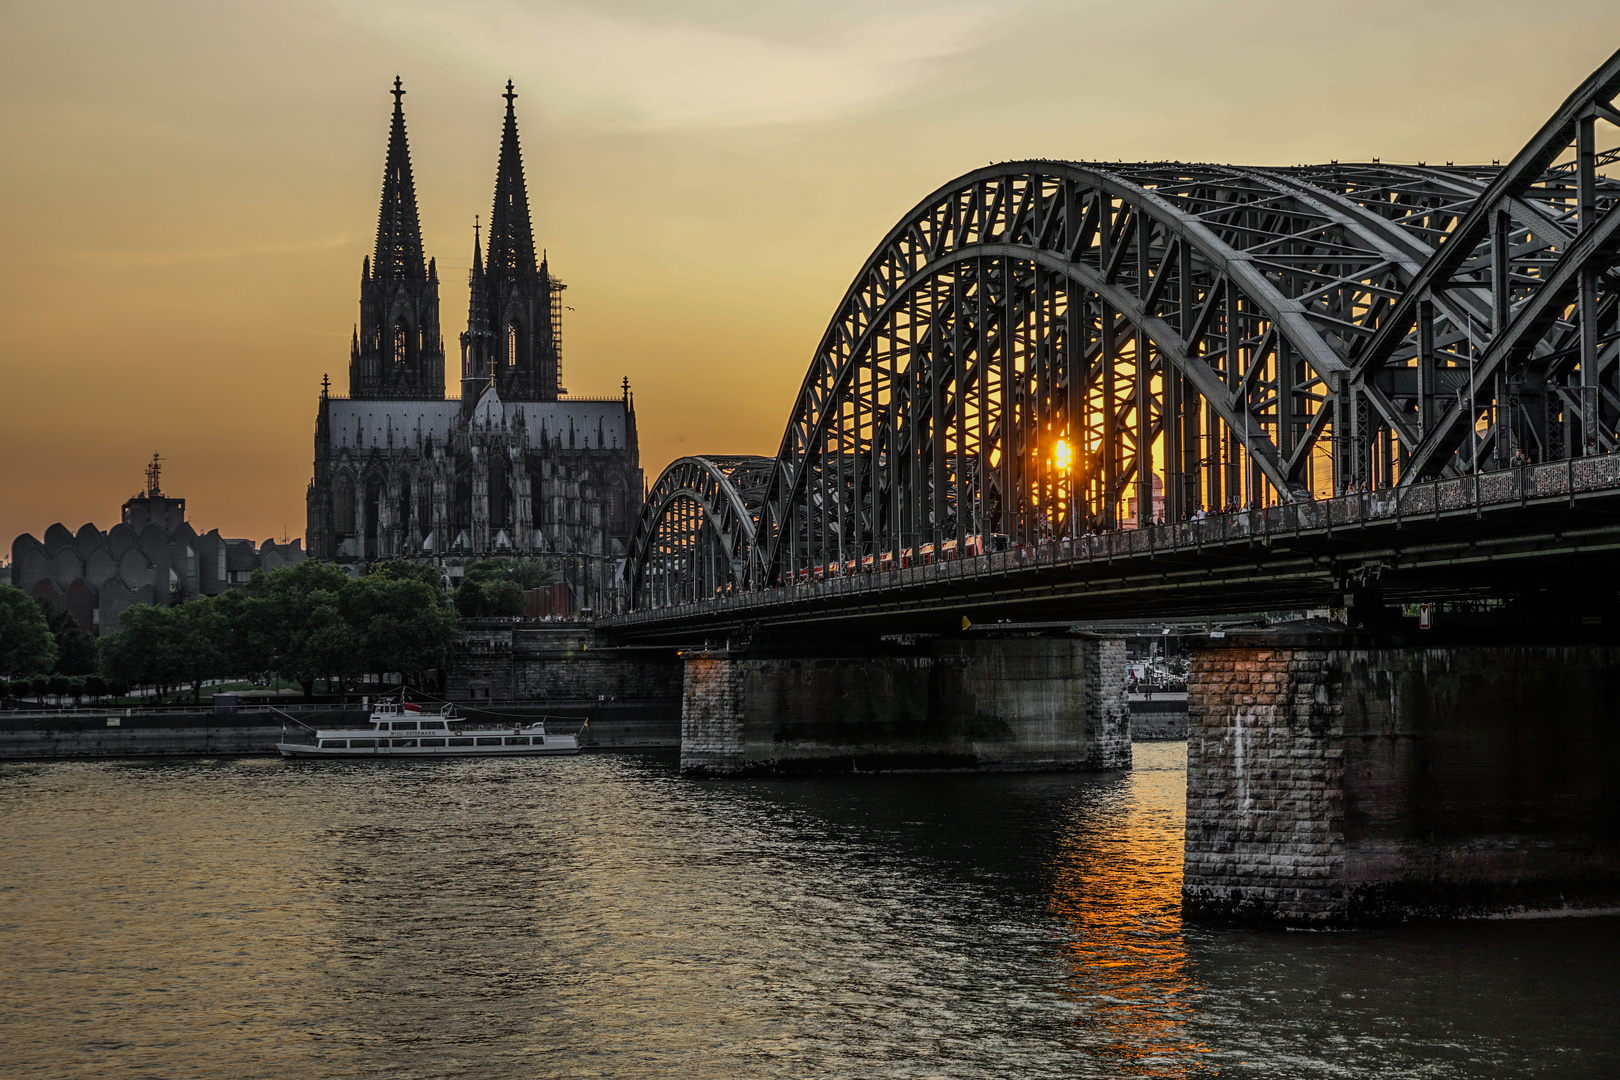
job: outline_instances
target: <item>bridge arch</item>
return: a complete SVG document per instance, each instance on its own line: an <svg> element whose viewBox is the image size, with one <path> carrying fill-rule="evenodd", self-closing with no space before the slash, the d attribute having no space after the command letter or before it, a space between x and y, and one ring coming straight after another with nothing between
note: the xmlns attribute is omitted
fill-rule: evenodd
<svg viewBox="0 0 1620 1080"><path fill-rule="evenodd" d="M678 495L649 501L642 523L666 530L662 541L638 531L632 567L645 591L648 558L674 558L668 507L693 501L692 522L712 521L708 556L727 569L725 584L765 587L799 579L814 568L899 564L911 553L1005 537L1020 543L1227 506L1287 502L1507 464L1518 449L1536 458L1620 447L1619 216L1620 184L1604 175L1620 151L1599 149L1604 125L1619 125L1620 52L1589 78L1508 166L1340 164L1258 169L1183 163L1009 162L976 170L932 192L889 231L857 274L829 322L792 408L774 464L754 467L753 531L722 542L719 491L701 496L702 476L669 477Z"/></svg>
<svg viewBox="0 0 1620 1080"><path fill-rule="evenodd" d="M648 492L633 532L627 565L628 585L633 605L659 606L702 599L745 585L746 571L755 541L760 498L774 459L763 457L691 456L670 463Z"/></svg>
<svg viewBox="0 0 1620 1080"><path fill-rule="evenodd" d="M1620 183L1612 174L1619 161L1620 56L1618 51L1580 85L1506 166L1481 191L1409 288L1398 297L1358 362L1352 388L1373 399L1406 369L1426 391L1404 417L1389 417L1408 453L1399 483L1419 482L1448 471L1503 468L1524 457L1540 461L1620 450L1620 329L1620 212ZM1366 457L1367 432L1356 432L1351 453L1358 461Z"/></svg>
<svg viewBox="0 0 1620 1080"><path fill-rule="evenodd" d="M1345 420L1335 412L1341 386L1389 300L1407 288L1432 252L1427 236L1448 226L1430 221L1458 196L1435 197L1433 179L1374 167L1263 170L1169 163L1126 165L1023 161L979 169L934 192L890 231L852 283L825 334L791 414L762 516L753 579L768 584L807 566L942 545L993 532L1024 541L1235 502L1290 500L1332 491L1337 473L1325 449ZM1394 188L1403 213L1379 212Z"/></svg>

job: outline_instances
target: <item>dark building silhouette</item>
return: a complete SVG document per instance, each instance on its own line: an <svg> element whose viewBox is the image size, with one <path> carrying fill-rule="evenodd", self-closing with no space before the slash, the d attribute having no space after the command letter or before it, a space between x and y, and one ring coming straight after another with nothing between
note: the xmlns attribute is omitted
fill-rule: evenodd
<svg viewBox="0 0 1620 1080"><path fill-rule="evenodd" d="M425 264L401 99L404 93L396 78L394 111L387 155L374 256L363 264L360 301L361 311L351 350L350 397L373 399L406 398L443 399L445 392L443 343L439 331L437 272L432 260Z"/></svg>
<svg viewBox="0 0 1620 1080"><path fill-rule="evenodd" d="M185 519L187 501L162 494L157 457L147 469L147 488L123 503L121 521L106 532L86 523L75 534L57 522L46 530L42 541L27 533L17 537L12 544L11 583L34 596L65 607L87 633L98 634L118 629L121 614L137 603L165 605L200 595L215 595L246 583L256 569L272 570L304 561L302 541L282 542L223 538L217 530L199 534Z"/></svg>
<svg viewBox="0 0 1620 1080"><path fill-rule="evenodd" d="M617 603L620 568L643 490L632 396L626 381L617 399L569 398L561 384L561 284L536 254L514 104L517 95L509 83L487 238L475 227L466 330L461 333L460 400L446 399L436 264L423 253L402 103L403 90L397 80L374 255L362 267L361 312L351 351L349 396L334 395L324 383L317 415L313 480L309 488L307 540L311 556L349 564L389 558L434 559L455 576L466 562L490 555L537 555L552 564L572 587L576 606L609 607Z"/></svg>

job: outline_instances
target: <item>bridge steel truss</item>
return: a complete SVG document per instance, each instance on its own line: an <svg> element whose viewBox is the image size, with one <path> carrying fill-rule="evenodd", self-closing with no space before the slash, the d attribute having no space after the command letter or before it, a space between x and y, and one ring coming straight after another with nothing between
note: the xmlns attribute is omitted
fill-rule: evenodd
<svg viewBox="0 0 1620 1080"><path fill-rule="evenodd" d="M1300 502L1341 492L1391 487L1533 461L1611 452L1620 440L1620 212L1620 183L1603 174L1620 156L1598 146L1620 126L1620 52L1590 77L1506 167L1342 164L1281 168L1035 161L996 164L959 178L923 200L879 243L835 311L796 399L776 458L681 458L658 481L643 508L630 559L633 605L650 608L754 588L972 549L994 535L1022 545L1218 508Z"/></svg>
<svg viewBox="0 0 1620 1080"><path fill-rule="evenodd" d="M710 595L745 578L749 555L754 549L759 509L772 464L771 458L738 456L695 456L678 459L666 468L646 496L632 541L627 565L632 593L646 605L663 606Z"/></svg>

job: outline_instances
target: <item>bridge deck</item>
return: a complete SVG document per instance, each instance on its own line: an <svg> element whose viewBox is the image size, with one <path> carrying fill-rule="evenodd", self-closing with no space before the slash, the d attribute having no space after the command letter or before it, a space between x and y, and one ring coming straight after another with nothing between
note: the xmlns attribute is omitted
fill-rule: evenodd
<svg viewBox="0 0 1620 1080"><path fill-rule="evenodd" d="M1394 602L1495 595L1545 586L1563 586L1591 595L1620 570L1601 554L1620 548L1620 455L1605 455L1208 517L1204 520L1114 531L984 555L875 572L845 575L605 618L596 625L621 640L674 641L763 627L832 629L832 624L894 632L956 629L962 616L975 619L1007 615L1069 619L1202 616L1231 612L1339 605L1345 588L1372 584Z"/></svg>

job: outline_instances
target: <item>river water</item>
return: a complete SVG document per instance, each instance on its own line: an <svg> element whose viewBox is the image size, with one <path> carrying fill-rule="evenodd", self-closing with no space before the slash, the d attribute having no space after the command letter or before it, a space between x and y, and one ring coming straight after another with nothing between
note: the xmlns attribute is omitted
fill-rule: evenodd
<svg viewBox="0 0 1620 1080"><path fill-rule="evenodd" d="M0 1075L7 1077L715 1077L1615 1077L1620 1066L1620 919L1510 921L1360 933L1255 933L1182 927L1178 911L1185 775L1183 745L1139 744L1129 774L934 776L731 782L681 780L670 757L598 754L569 759L385 764L235 760L15 763L0 766Z"/></svg>

